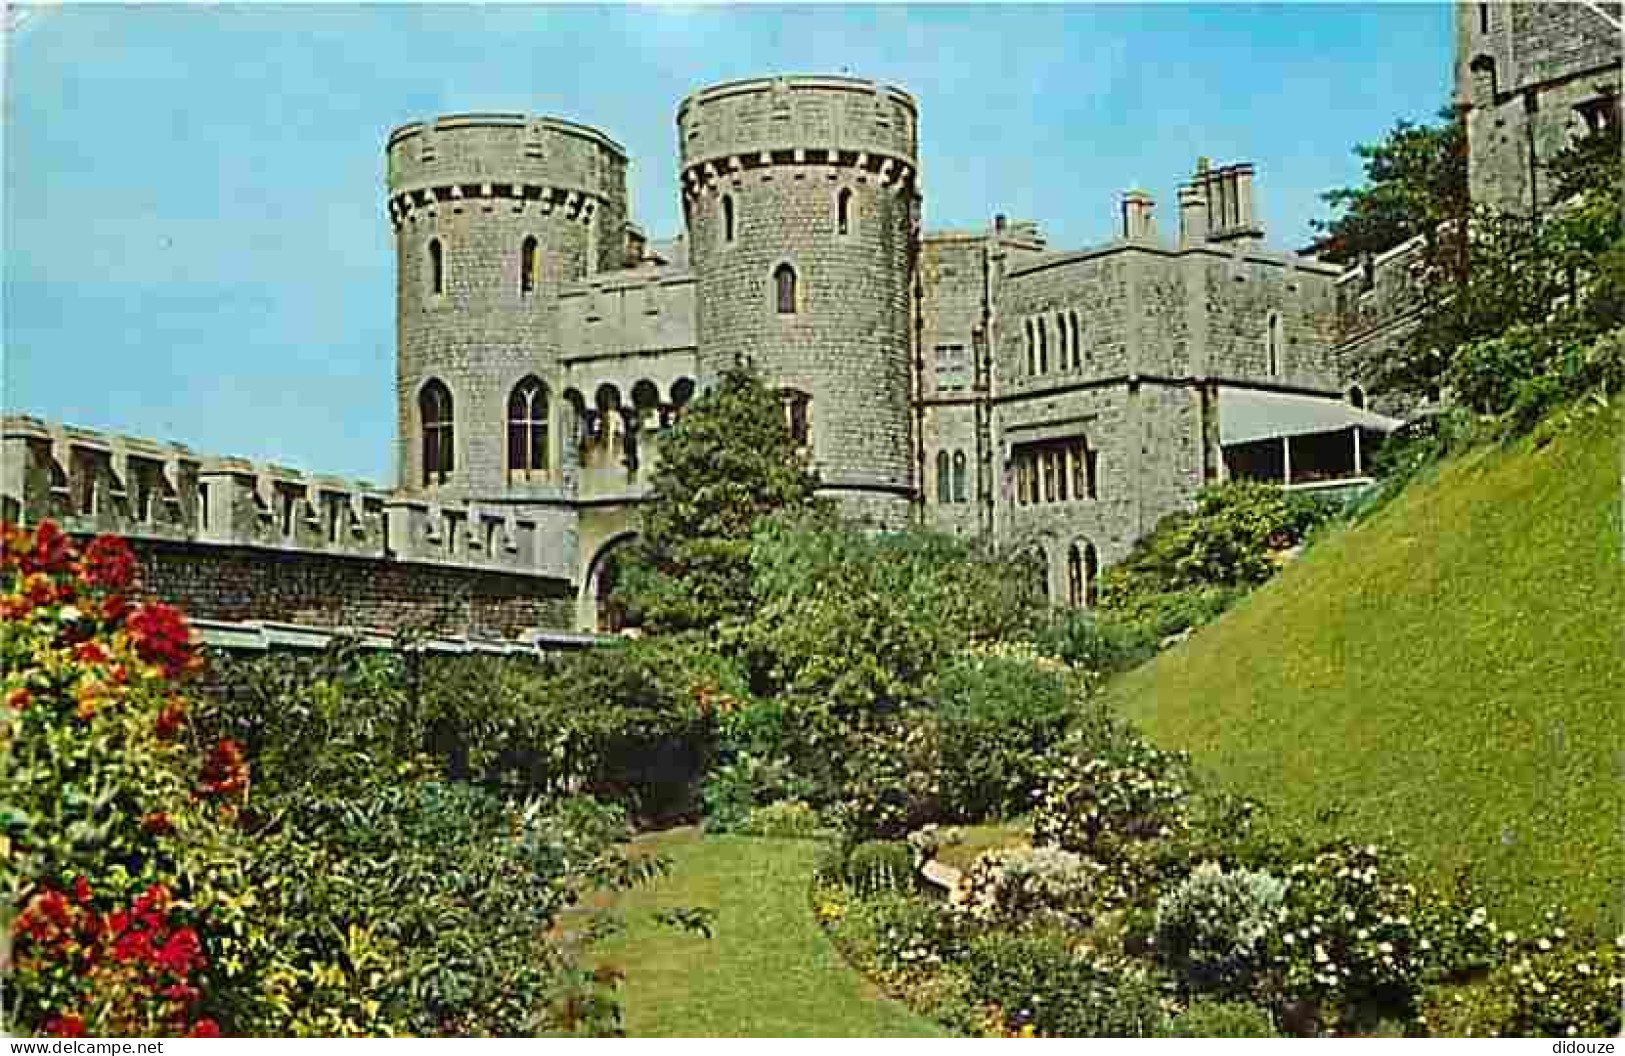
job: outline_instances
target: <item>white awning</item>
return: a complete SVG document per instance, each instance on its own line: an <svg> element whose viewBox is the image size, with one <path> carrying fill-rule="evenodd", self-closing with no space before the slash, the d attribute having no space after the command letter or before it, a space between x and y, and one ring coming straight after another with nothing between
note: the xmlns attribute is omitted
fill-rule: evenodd
<svg viewBox="0 0 1625 1056"><path fill-rule="evenodd" d="M1340 398L1292 394L1222 387L1218 396L1220 441L1223 447L1271 438L1339 432L1354 427L1385 433L1391 432L1401 425L1402 421L1354 407Z"/></svg>

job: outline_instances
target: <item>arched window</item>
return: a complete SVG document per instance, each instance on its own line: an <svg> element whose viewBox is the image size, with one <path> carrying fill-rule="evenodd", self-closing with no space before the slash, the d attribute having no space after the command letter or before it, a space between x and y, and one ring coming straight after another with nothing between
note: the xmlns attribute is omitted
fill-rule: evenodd
<svg viewBox="0 0 1625 1056"><path fill-rule="evenodd" d="M1042 375L1048 372L1048 319L1041 316L1037 323L1038 345L1038 365L1037 372Z"/></svg>
<svg viewBox="0 0 1625 1056"><path fill-rule="evenodd" d="M525 294L535 293L538 271L539 242L534 236L529 236L523 242L520 254L520 293Z"/></svg>
<svg viewBox="0 0 1625 1056"><path fill-rule="evenodd" d="M1068 603L1075 607L1092 607L1094 603L1094 587L1098 572L1098 557L1094 544L1081 540L1071 544L1068 556Z"/></svg>
<svg viewBox="0 0 1625 1056"><path fill-rule="evenodd" d="M837 234L844 236L851 233L851 219L852 191L848 188L842 188L836 198Z"/></svg>
<svg viewBox="0 0 1625 1056"><path fill-rule="evenodd" d="M1073 365L1074 369L1081 369L1083 365L1083 358L1081 350L1081 335L1079 323L1076 311L1068 312L1072 337L1072 345Z"/></svg>
<svg viewBox="0 0 1625 1056"><path fill-rule="evenodd" d="M937 486L937 500L939 504L946 505L951 501L950 457L947 451L939 451L936 460Z"/></svg>
<svg viewBox="0 0 1625 1056"><path fill-rule="evenodd" d="M967 459L964 451L956 451L953 456L953 501L957 503L963 503L967 501Z"/></svg>
<svg viewBox="0 0 1625 1056"><path fill-rule="evenodd" d="M449 390L438 379L431 379L423 386L419 396L419 405L422 445L422 479L424 484L443 483L454 468L453 404Z"/></svg>
<svg viewBox="0 0 1625 1056"><path fill-rule="evenodd" d="M1266 342L1267 348L1267 366L1268 374L1273 377L1281 375L1281 321L1279 313L1271 312L1268 317Z"/></svg>
<svg viewBox="0 0 1625 1056"><path fill-rule="evenodd" d="M1034 377L1037 373L1036 342L1034 323L1032 319L1025 320L1026 356L1027 375Z"/></svg>
<svg viewBox="0 0 1625 1056"><path fill-rule="evenodd" d="M431 293L435 295L442 295L444 291L444 256L443 249L440 239L431 239L428 245L428 251L430 270L430 283Z"/></svg>
<svg viewBox="0 0 1625 1056"><path fill-rule="evenodd" d="M1070 328L1067 316L1063 313L1058 313L1056 318L1060 346L1058 368L1064 371L1070 369L1072 364L1072 344Z"/></svg>
<svg viewBox="0 0 1625 1056"><path fill-rule="evenodd" d="M798 298L797 277L794 269L789 263L780 263L773 272L777 311L781 315L794 315L797 311Z"/></svg>
<svg viewBox="0 0 1625 1056"><path fill-rule="evenodd" d="M722 199L722 233L724 243L731 243L735 241L736 231L736 224L735 205L731 196L724 195Z"/></svg>
<svg viewBox="0 0 1625 1056"><path fill-rule="evenodd" d="M793 390L784 390L781 395L785 411L787 428L792 440L796 445L804 447L808 445L810 438L809 412L810 396L805 393Z"/></svg>
<svg viewBox="0 0 1625 1056"><path fill-rule="evenodd" d="M1366 396L1362 387L1358 385L1354 385L1349 389L1347 398L1350 405L1357 409L1364 409L1366 406Z"/></svg>
<svg viewBox="0 0 1625 1056"><path fill-rule="evenodd" d="M549 396L546 386L534 376L529 376L517 383L511 392L508 402L508 459L510 473L527 473L534 470L545 470L548 465L548 436Z"/></svg>

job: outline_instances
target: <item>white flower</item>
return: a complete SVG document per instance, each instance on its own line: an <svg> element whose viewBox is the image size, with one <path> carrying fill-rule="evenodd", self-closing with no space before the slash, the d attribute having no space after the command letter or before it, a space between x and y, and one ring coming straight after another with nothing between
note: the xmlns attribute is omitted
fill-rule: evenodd
<svg viewBox="0 0 1625 1056"><path fill-rule="evenodd" d="M1357 931L1357 939L1362 940L1362 941L1368 939L1370 934L1369 930L1362 928Z"/></svg>
<svg viewBox="0 0 1625 1056"><path fill-rule="evenodd" d="M1316 945L1314 949L1314 959L1316 963L1327 963L1329 959L1324 950L1321 946Z"/></svg>
<svg viewBox="0 0 1625 1056"><path fill-rule="evenodd" d="M1379 944L1378 949L1382 954L1390 954L1394 951L1390 942L1383 942Z"/></svg>
<svg viewBox="0 0 1625 1056"><path fill-rule="evenodd" d="M1553 936L1559 940L1566 938L1566 933L1565 929L1558 927L1553 930Z"/></svg>
<svg viewBox="0 0 1625 1056"><path fill-rule="evenodd" d="M1550 942L1546 938L1541 938L1537 943L1538 948L1543 951L1549 951L1552 947Z"/></svg>
<svg viewBox="0 0 1625 1056"><path fill-rule="evenodd" d="M1503 942L1512 943L1517 940L1517 934L1511 931L1503 933L1502 938Z"/></svg>
<svg viewBox="0 0 1625 1056"><path fill-rule="evenodd" d="M79 620L83 614L77 607L70 605L63 607L60 611L60 616L63 622L74 622Z"/></svg>
<svg viewBox="0 0 1625 1056"><path fill-rule="evenodd" d="M1356 919L1356 915L1353 909L1345 907L1343 914L1345 922L1352 922Z"/></svg>
<svg viewBox="0 0 1625 1056"><path fill-rule="evenodd" d="M1590 975L1592 971L1591 966L1586 962L1580 962L1575 966L1575 970L1582 975Z"/></svg>
<svg viewBox="0 0 1625 1056"><path fill-rule="evenodd" d="M1544 994L1548 988L1539 979L1532 982L1532 987L1536 993Z"/></svg>
<svg viewBox="0 0 1625 1056"><path fill-rule="evenodd" d="M1425 951L1427 950L1431 950L1431 942L1426 938L1422 938L1419 942L1419 948Z"/></svg>

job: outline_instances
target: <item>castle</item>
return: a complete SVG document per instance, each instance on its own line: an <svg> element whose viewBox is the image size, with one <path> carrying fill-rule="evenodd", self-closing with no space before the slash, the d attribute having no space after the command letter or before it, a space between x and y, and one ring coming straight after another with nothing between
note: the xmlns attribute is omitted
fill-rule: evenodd
<svg viewBox="0 0 1625 1056"><path fill-rule="evenodd" d="M470 627L597 626L618 549L634 536L663 434L723 369L748 364L782 397L789 429L845 512L883 530L916 523L1036 554L1053 603L1089 606L1097 572L1208 483L1240 476L1305 488L1361 481L1373 445L1400 422L1375 412L1351 366L1354 349L1402 338L1415 306L1406 246L1351 271L1265 245L1249 164L1195 164L1163 233L1148 193L1125 192L1117 238L1083 250L1052 249L1037 224L996 218L982 231L923 230L917 102L902 89L842 76L783 76L731 82L693 93L677 109L684 233L653 242L631 221L626 152L606 133L564 120L511 114L457 114L396 129L387 139L387 212L396 247L398 481L389 490L193 455L184 448L86 436L30 419L7 419L7 497L17 508L176 543L199 541L467 572ZM1619 90L1618 40L1588 28L1580 6L1458 4L1458 95L1468 114L1474 196L1542 207L1528 175L1576 121L1594 126ZM317 564L289 610L322 623L341 620L316 600L335 571ZM392 620L388 606L345 618Z"/></svg>

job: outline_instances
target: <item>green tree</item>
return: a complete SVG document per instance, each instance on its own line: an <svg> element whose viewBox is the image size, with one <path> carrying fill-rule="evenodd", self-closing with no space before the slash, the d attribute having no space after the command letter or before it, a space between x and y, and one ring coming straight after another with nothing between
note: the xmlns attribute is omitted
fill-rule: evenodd
<svg viewBox="0 0 1625 1056"><path fill-rule="evenodd" d="M642 533L627 557L612 600L626 611L629 623L654 633L707 629L748 619L753 607L751 557L752 533L760 517L780 509L814 509L823 504L815 495L819 481L790 433L780 398L749 371L725 371L713 388L701 395L660 443L659 466L652 479L652 500L643 516Z"/></svg>
<svg viewBox="0 0 1625 1056"><path fill-rule="evenodd" d="M1437 126L1399 121L1381 142L1357 145L1354 152L1363 160L1366 182L1362 187L1333 189L1322 194L1322 200L1340 212L1334 219L1311 221L1321 257L1333 263L1354 264L1367 255L1380 254L1443 223L1466 216L1469 208L1466 137L1464 127L1449 107L1441 110Z"/></svg>

